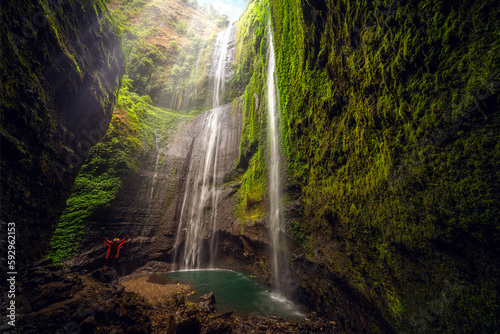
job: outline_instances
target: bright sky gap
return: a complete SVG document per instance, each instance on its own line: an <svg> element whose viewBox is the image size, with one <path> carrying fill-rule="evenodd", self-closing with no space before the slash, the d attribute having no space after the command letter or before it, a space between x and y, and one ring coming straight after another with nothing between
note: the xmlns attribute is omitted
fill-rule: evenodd
<svg viewBox="0 0 500 334"><path fill-rule="evenodd" d="M198 0L198 4L201 6L206 5L212 5L219 13L227 15L230 21L233 22L237 20L240 16L244 10L246 6L245 0Z"/></svg>

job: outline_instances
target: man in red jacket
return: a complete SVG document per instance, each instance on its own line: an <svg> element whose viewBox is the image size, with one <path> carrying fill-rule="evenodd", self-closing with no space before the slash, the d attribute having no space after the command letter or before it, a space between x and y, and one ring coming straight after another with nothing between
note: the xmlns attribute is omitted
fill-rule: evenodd
<svg viewBox="0 0 500 334"><path fill-rule="evenodd" d="M105 267L109 266L111 267L113 263L114 259L119 257L119 250L122 244L126 242L129 237L128 234L124 239L120 240L119 238L116 238L111 241L106 238L104 242L108 245L108 249L105 258L106 258L106 262L104 266Z"/></svg>

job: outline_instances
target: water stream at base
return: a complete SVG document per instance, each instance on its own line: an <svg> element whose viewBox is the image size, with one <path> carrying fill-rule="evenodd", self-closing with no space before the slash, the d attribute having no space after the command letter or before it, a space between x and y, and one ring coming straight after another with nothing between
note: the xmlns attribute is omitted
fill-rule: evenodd
<svg viewBox="0 0 500 334"><path fill-rule="evenodd" d="M217 240L215 231L217 230L218 178L218 157L221 139L221 108L219 108L226 78L226 69L229 45L233 31L232 22L225 30L221 31L217 37L215 48L213 64L215 64L213 101L213 109L206 112L206 125L202 133L198 134L204 146L204 155L199 162L193 159L189 168L178 230L177 230L175 257L178 261L179 268L184 269L200 268L202 264L204 248L204 240L209 239L209 266L214 267L217 254ZM179 248L182 238L185 242L182 255ZM210 211L207 218L205 211ZM185 230L184 239L182 234ZM179 255L183 257L178 259Z"/></svg>

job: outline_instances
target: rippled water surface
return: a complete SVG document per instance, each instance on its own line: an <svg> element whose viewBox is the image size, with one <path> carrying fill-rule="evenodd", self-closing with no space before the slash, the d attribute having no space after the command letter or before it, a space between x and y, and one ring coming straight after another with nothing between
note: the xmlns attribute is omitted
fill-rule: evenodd
<svg viewBox="0 0 500 334"><path fill-rule="evenodd" d="M230 270L190 270L188 271L180 271L170 272L162 274L171 280L175 280L192 283L196 292L190 299L194 302L200 296L210 292L214 292L219 312L231 310L238 314L247 315L260 315L264 316L277 315L290 320L304 318L306 313L296 304L274 293L257 279L249 274L242 272Z"/></svg>

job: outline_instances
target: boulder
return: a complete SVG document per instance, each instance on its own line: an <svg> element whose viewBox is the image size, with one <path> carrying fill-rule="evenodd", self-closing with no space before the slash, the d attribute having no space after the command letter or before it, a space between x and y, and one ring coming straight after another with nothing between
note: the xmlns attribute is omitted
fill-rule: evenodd
<svg viewBox="0 0 500 334"><path fill-rule="evenodd" d="M198 304L202 312L210 313L211 312L215 312L216 310L216 301L215 296L213 292L209 292L211 293L201 296L198 300Z"/></svg>
<svg viewBox="0 0 500 334"><path fill-rule="evenodd" d="M230 323L224 322L218 322L212 321L208 326L206 332L206 334L231 334L232 332L232 327Z"/></svg>
<svg viewBox="0 0 500 334"><path fill-rule="evenodd" d="M197 334L201 333L201 324L200 319L196 316L192 316L188 318L182 318L178 319L180 320L177 325L176 333L179 334Z"/></svg>
<svg viewBox="0 0 500 334"><path fill-rule="evenodd" d="M109 267L105 267L94 271L91 274L95 280L105 283L109 283L118 277L117 276L116 272L113 268Z"/></svg>

